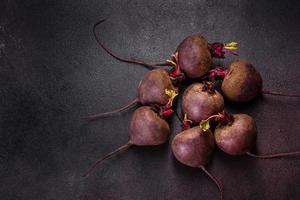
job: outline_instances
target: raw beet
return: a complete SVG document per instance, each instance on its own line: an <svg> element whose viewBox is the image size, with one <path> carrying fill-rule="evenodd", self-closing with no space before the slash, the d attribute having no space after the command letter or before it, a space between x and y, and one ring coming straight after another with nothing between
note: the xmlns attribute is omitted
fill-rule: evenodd
<svg viewBox="0 0 300 200"><path fill-rule="evenodd" d="M124 110L137 103L141 103L143 105L153 105L162 106L162 112L167 116L172 114L173 110L171 109L174 98L178 95L177 88L174 87L170 78L167 72L161 69L157 69L150 71L145 75L143 79L140 83L138 87L138 97L133 100L126 105L120 108L116 109L112 111L100 113L95 114L81 117L83 119L92 120L96 119L100 117L106 117L116 113L118 113Z"/></svg>
<svg viewBox="0 0 300 200"><path fill-rule="evenodd" d="M212 62L212 57L221 58L225 58L225 54L228 53L235 55L239 55L234 51L238 49L238 42L231 42L226 44L218 42L212 43L208 43L206 39L201 35L197 34L186 37L178 46L176 51L172 56L172 60L168 60L163 63L150 64L145 62L134 59L130 59L122 57L116 54L105 46L100 39L96 32L96 27L106 20L104 19L94 24L93 30L94 36L99 45L110 55L116 59L123 62L135 64L142 65L150 69L153 69L164 66L173 66L174 68L173 72L170 75L174 78L182 78L183 73L182 75L181 71L183 71L184 75L189 78L198 78L202 76L207 73L209 69Z"/></svg>
<svg viewBox="0 0 300 200"><path fill-rule="evenodd" d="M169 98L165 93L165 89L176 90L177 90L173 85L168 74L165 70L160 69L156 69L149 72L145 75L143 79L140 83L138 89L138 98L140 103L144 105L158 104L159 105L165 105L169 102Z"/></svg>
<svg viewBox="0 0 300 200"><path fill-rule="evenodd" d="M256 137L257 133L257 130L255 122L251 116L244 114L235 114L234 116L233 114L233 119L232 123L224 124L226 125L219 124L216 128L214 132L216 144L220 149L228 154L233 155L237 155L244 154L251 151L252 148L255 142Z"/></svg>
<svg viewBox="0 0 300 200"><path fill-rule="evenodd" d="M152 146L153 145L159 145L164 143L167 141L170 134L170 129L168 123L163 119L155 112L148 106L143 106L139 108L134 112L130 125L130 140L129 142L134 145L141 146L148 145Z"/></svg>
<svg viewBox="0 0 300 200"><path fill-rule="evenodd" d="M172 151L176 159L183 164L192 167L196 167L202 169L211 179L215 183L219 190L220 194L220 199L223 200L223 190L221 185L215 177L207 170L205 166L209 163L215 146L213 134L210 130L204 131L198 126L183 131L175 136L172 142Z"/></svg>
<svg viewBox="0 0 300 200"><path fill-rule="evenodd" d="M232 62L227 71L227 73L223 81L222 86L222 91L223 93L226 97L227 98L232 101L242 102L246 102L251 100L258 96L262 92L262 88L263 84L261 76L258 71L257 72L253 65L248 62L244 60L238 60L233 62Z"/></svg>
<svg viewBox="0 0 300 200"><path fill-rule="evenodd" d="M220 124L216 128L214 133L215 137L215 141L218 147L223 151L228 154L233 155L239 155L246 154L252 157L264 159L268 159L289 156L295 156L300 155L300 151L288 152L284 152L272 154L264 155L258 155L250 151L253 147L256 139L257 131L256 125L254 119L250 116L245 114L241 114L229 115L223 112L219 118Z"/></svg>
<svg viewBox="0 0 300 200"><path fill-rule="evenodd" d="M93 172L96 167L105 160L111 157L117 153L126 149L132 146L152 146L159 145L164 143L168 140L170 133L170 128L167 122L159 116L159 114L154 111L152 107L146 106L142 106L135 111L131 120L130 127L130 138L128 142L115 150L109 153L100 159L93 163L91 167L85 172L83 176L86 176Z"/></svg>
<svg viewBox="0 0 300 200"><path fill-rule="evenodd" d="M185 91L183 95L182 102L182 109L185 114L187 114L188 119L191 120L195 124L199 124L200 121L205 119L212 115L214 115L220 112L224 109L224 100L221 94L217 91L212 88L208 88L208 83L203 84L201 83L195 83L191 85L190 85Z"/></svg>
<svg viewBox="0 0 300 200"><path fill-rule="evenodd" d="M239 102L245 102L250 101L261 94L265 94L278 96L293 97L300 97L299 94L286 93L269 90L263 88L263 82L261 76L257 70L255 69L253 65L248 62L244 60L237 60L232 62L228 69L221 67L217 67L209 71L208 75L202 78L204 79L208 77L207 76L211 79L223 79L222 87L222 91L226 98L232 101Z"/></svg>
<svg viewBox="0 0 300 200"><path fill-rule="evenodd" d="M200 167L205 165L209 162L214 149L214 138L212 132L208 129L205 133L197 126L192 128L185 130L175 136L172 142L172 150L175 157L178 161L188 166L193 167Z"/></svg>
<svg viewBox="0 0 300 200"><path fill-rule="evenodd" d="M207 40L202 36L200 35L191 35L186 38L181 42L177 48L176 52L178 52L178 63L177 63L182 71L184 73L186 77L191 78L197 78L201 77L206 74L209 70L211 66L212 62L212 57L209 49Z"/></svg>

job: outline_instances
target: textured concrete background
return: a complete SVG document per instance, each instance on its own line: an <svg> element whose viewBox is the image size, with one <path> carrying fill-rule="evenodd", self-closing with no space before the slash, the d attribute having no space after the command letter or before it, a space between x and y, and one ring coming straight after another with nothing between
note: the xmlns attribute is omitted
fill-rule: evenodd
<svg viewBox="0 0 300 200"><path fill-rule="evenodd" d="M102 199L218 199L218 192L216 187L201 170L183 166L174 160L168 144L154 148L132 148L105 162L92 176L82 179L81 174L94 160L124 143L128 140L128 125L134 109L111 118L99 120L89 123L79 120L80 115L110 110L124 104L134 98L137 93L136 89L141 78L148 70L142 67L121 63L108 56L96 43L92 34L92 25L101 18L109 18L98 30L108 47L124 56L138 58L148 61L164 61L175 49L178 43L189 34L200 33L206 36L209 41L227 41L235 40L241 42L240 57L252 62L261 73L264 79L264 86L273 90L300 93L300 69L300 48L299 1L174 1L122 0L114 1L84 0L46 1L2 0L0 6L0 200L35 200L82 199L89 200ZM259 160L243 156L229 156L216 150L208 169L224 184L225 200L256 199L272 199L289 200L300 199L300 158L291 158L268 160ZM256 149L261 154L281 151L300 150L299 99L266 96L247 105L228 105L227 109L235 113L242 112L252 115L256 119L259 131ZM175 117L172 121L172 138L181 128ZM226 65L236 58L229 56L227 60L217 62Z"/></svg>

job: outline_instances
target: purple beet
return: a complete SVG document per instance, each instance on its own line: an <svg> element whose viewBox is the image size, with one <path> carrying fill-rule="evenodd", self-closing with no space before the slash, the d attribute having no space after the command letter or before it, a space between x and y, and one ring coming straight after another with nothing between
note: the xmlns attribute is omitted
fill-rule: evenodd
<svg viewBox="0 0 300 200"><path fill-rule="evenodd" d="M199 124L201 120L203 120L224 110L224 100L221 94L215 90L212 83L210 82L204 82L204 84L200 83L195 83L190 85L184 92L182 100L182 109L183 113L185 113L189 121L190 120L191 120L193 124Z"/></svg>
<svg viewBox="0 0 300 200"><path fill-rule="evenodd" d="M229 69L221 68L217 68L210 71L209 77L213 79L218 78L223 79L222 86L222 92L227 99L232 101L239 102L246 102L250 101L255 98L261 94L267 94L280 96L299 97L299 95L295 94L286 94L278 92L271 91L263 89L263 83L262 78L259 72L255 68L252 64L247 61L243 60L237 60L232 62L228 68Z"/></svg>
<svg viewBox="0 0 300 200"><path fill-rule="evenodd" d="M235 61L231 64L225 77L222 84L222 91L225 96L230 100L233 101L244 102L249 101L253 99L261 93L262 87L262 80L261 76L252 65L246 61L240 60L236 61Z"/></svg>
<svg viewBox="0 0 300 200"><path fill-rule="evenodd" d="M214 133L217 146L223 151L231 155L237 155L244 154L251 151L252 148L255 142L257 133L257 130L255 122L251 116L244 114L235 114L237 115L233 115L232 123L231 121L229 126L229 124L224 125L220 125L216 128Z"/></svg>
<svg viewBox="0 0 300 200"><path fill-rule="evenodd" d="M143 79L140 83L138 89L138 97L126 105L121 108L108 112L100 113L92 115L81 117L84 119L92 120L96 119L100 117L106 117L124 110L135 104L140 103L143 105L157 105L162 107L162 113L167 117L173 112L171 108L174 98L178 95L177 88L174 87L170 78L167 72L161 69L156 69L149 72L145 75Z"/></svg>
<svg viewBox="0 0 300 200"><path fill-rule="evenodd" d="M146 146L144 145L150 146L159 145L165 143L168 139L170 133L170 129L168 123L158 115L159 114L155 112L150 108L152 107L144 106L139 108L134 112L130 125L130 143L137 146Z"/></svg>
<svg viewBox="0 0 300 200"><path fill-rule="evenodd" d="M300 155L300 151L294 152L279 153L267 155L257 155L251 152L254 146L256 139L257 132L257 128L254 120L251 116L244 114L238 114L230 115L224 112L217 115L212 116L207 120L201 121L201 127L210 128L205 126L210 120L214 119L220 123L215 129L214 133L215 137L215 141L218 147L223 151L228 154L233 155L239 155L246 154L253 157L260 158L272 158L288 156L296 155Z"/></svg>
<svg viewBox="0 0 300 200"><path fill-rule="evenodd" d="M197 78L201 77L208 72L211 66L212 62L212 56L208 47L208 43L207 41L203 36L199 35L191 35L186 38L181 42L177 48L176 52L178 52L178 63L177 63L182 71L184 73L186 77L191 78Z"/></svg>
<svg viewBox="0 0 300 200"><path fill-rule="evenodd" d="M180 43L175 52L172 56L172 60L167 60L168 63L174 67L174 71L169 75L174 78L178 77L182 73L185 77L190 78L199 78L206 74L210 69L212 62L212 57L224 58L225 53L229 52L235 55L238 55L232 50L236 50L238 45L236 42L228 43L229 44L215 43L209 44L205 37L201 35L197 34L198 35L191 35L187 37Z"/></svg>
<svg viewBox="0 0 300 200"><path fill-rule="evenodd" d="M167 122L159 116L159 113L156 113L151 107L147 106L142 106L135 111L131 120L130 127L130 138L128 142L112 152L106 155L102 158L96 161L87 171L84 175L85 176L89 175L98 165L115 154L132 146L153 146L160 145L164 143L168 140L170 133L170 128Z"/></svg>
<svg viewBox="0 0 300 200"><path fill-rule="evenodd" d="M172 151L176 159L183 164L188 166L193 167L201 168L214 182L218 186L220 193L220 199L223 199L223 191L221 186L215 178L207 171L205 167L209 162L211 158L214 148L215 144L214 143L214 138L212 133L210 130L204 131L198 126L183 131L175 136L172 142Z"/></svg>
<svg viewBox="0 0 300 200"><path fill-rule="evenodd" d="M129 59L123 58L117 55L106 47L101 41L96 32L96 27L100 24L106 20L101 20L94 25L93 30L94 35L96 40L103 49L110 55L118 60L123 62L136 64L144 66L151 69L154 69L160 66L173 66L174 68L173 72L170 74L173 78L177 78L182 76L181 70L185 76L189 78L198 78L202 76L208 72L210 68L212 61L212 57L220 58L224 58L226 53L230 53L234 55L238 55L233 51L237 49L237 42L232 42L227 44L219 43L220 42L212 43L208 43L206 39L201 35L197 34L186 37L178 46L176 51L172 56L174 60L168 60L162 63L151 64L133 59Z"/></svg>
<svg viewBox="0 0 300 200"><path fill-rule="evenodd" d="M143 79L140 83L138 89L138 94L139 102L144 105L158 104L159 105L165 105L167 104L169 100L169 95L168 97L165 93L165 89L177 91L177 90L173 85L168 73L165 71L161 69L156 69L149 72L145 75Z"/></svg>

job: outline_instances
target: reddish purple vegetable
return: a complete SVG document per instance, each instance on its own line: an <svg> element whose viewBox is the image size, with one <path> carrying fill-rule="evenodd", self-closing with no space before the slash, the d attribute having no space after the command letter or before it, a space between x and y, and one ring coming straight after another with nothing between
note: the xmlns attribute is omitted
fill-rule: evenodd
<svg viewBox="0 0 300 200"><path fill-rule="evenodd" d="M164 116L168 116L173 113L173 110L171 109L174 98L178 95L177 88L174 87L170 78L167 72L161 69L156 69L149 72L145 75L143 79L140 83L138 89L138 97L123 107L109 112L100 113L88 116L82 117L84 119L93 120L100 117L104 117L109 116L112 114L120 112L139 102L143 105L157 105L162 107L162 112Z"/></svg>
<svg viewBox="0 0 300 200"><path fill-rule="evenodd" d="M212 61L212 57L224 58L226 53L230 53L234 55L237 55L237 53L233 51L236 50L238 45L235 41L227 44L219 43L208 43L205 37L198 34L189 36L184 39L178 46L175 52L172 56L172 60L167 60L166 62L154 64L149 64L142 61L138 61L133 59L128 59L118 56L106 47L104 45L100 40L96 32L96 27L100 24L106 20L102 20L94 25L93 30L94 35L97 41L102 48L110 55L120 61L130 63L146 66L148 68L152 69L156 68L160 66L172 66L175 68L171 74L172 78L182 77L182 71L184 75L189 78L198 78L202 76L208 72L210 68Z"/></svg>
<svg viewBox="0 0 300 200"><path fill-rule="evenodd" d="M130 127L130 138L128 142L117 149L98 160L90 167L84 175L85 176L89 175L100 163L109 158L113 155L132 146L153 146L160 145L164 143L168 140L170 133L170 128L167 122L156 112L149 106L142 106L135 111L131 120Z"/></svg>
<svg viewBox="0 0 300 200"><path fill-rule="evenodd" d="M254 121L253 118L248 115L244 114L235 114L237 115L233 115L231 120L230 120L228 124L224 125L220 125L216 128L214 133L217 146L223 151L231 155L235 155L246 154L246 153L251 151L256 139L257 129Z"/></svg>
<svg viewBox="0 0 300 200"><path fill-rule="evenodd" d="M178 61L177 65L185 75L186 77L191 78L198 78L202 76L208 72L211 66L212 62L212 56L208 47L208 43L206 39L202 36L200 35L191 35L186 38L181 42L177 48L176 52L178 53Z"/></svg>
<svg viewBox="0 0 300 200"><path fill-rule="evenodd" d="M166 89L170 90L177 91L177 88L174 87L168 73L165 71L161 69L158 69L148 72L140 83L138 87L138 97L140 102L144 105L158 104L159 105L165 105L169 102L170 98L169 96L164 93Z"/></svg>
<svg viewBox="0 0 300 200"><path fill-rule="evenodd" d="M200 83L195 83L190 85L184 92L182 100L182 110L185 115L186 115L185 120L189 120L194 124L199 124L201 120L203 120L224 110L224 100L221 94L215 90L213 84L210 82L204 82L204 84Z"/></svg>
<svg viewBox="0 0 300 200"><path fill-rule="evenodd" d="M243 60L237 60L232 62L228 68L229 69L221 68L217 68L210 71L209 77L213 79L218 78L223 79L222 86L222 91L225 97L231 101L240 102L247 102L253 99L259 95L263 93L264 94L268 94L282 96L296 97L300 97L300 95L294 94L287 94L276 92L270 91L263 89L263 82L261 76L252 64L247 61Z"/></svg>
<svg viewBox="0 0 300 200"><path fill-rule="evenodd" d="M172 151L176 159L183 164L188 166L193 167L201 168L214 182L217 185L220 192L220 199L223 199L223 191L221 186L215 178L207 171L205 167L209 162L211 158L215 145L214 140L214 136L210 130L204 131L198 126L183 131L175 136L172 142Z"/></svg>
<svg viewBox="0 0 300 200"><path fill-rule="evenodd" d="M293 152L279 153L267 155L257 155L251 152L254 146L256 139L257 132L257 128L254 120L251 116L244 114L237 114L231 115L224 112L217 115L212 116L208 119L201 122L200 125L204 130L209 129L209 120L215 120L219 122L219 125L215 129L214 133L215 137L215 141L218 147L223 151L228 154L233 155L239 155L246 154L253 157L260 158L265 158L263 159L281 157L287 156L300 155L300 151Z"/></svg>

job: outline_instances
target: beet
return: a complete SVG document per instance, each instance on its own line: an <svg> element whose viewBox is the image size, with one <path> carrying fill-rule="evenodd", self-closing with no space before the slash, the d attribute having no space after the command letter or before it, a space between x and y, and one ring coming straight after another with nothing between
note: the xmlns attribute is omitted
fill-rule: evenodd
<svg viewBox="0 0 300 200"><path fill-rule="evenodd" d="M215 141L218 147L223 151L228 154L233 155L239 155L246 154L252 157L267 159L270 158L274 158L287 156L291 156L300 155L300 151L290 152L279 153L266 155L257 155L251 152L252 149L255 143L257 132L257 128L254 120L251 116L244 114L235 114L228 118L227 116L227 120L223 120L215 129L214 133L215 137Z"/></svg>
<svg viewBox="0 0 300 200"><path fill-rule="evenodd" d="M247 61L243 60L237 60L232 62L228 68L228 69L222 67L218 67L214 69L210 70L208 77L211 79L216 79L220 78L223 79L222 86L221 85L222 92L227 99L236 102L247 102L252 100L261 94L266 94L279 96L296 97L300 97L300 94L291 94L273 91L263 89L263 84L262 77L252 64Z"/></svg>
<svg viewBox="0 0 300 200"><path fill-rule="evenodd" d="M222 91L223 93L226 97L227 98L232 101L242 102L246 102L251 100L258 96L260 93L261 95L262 87L262 79L260 74L256 70L253 65L246 61L242 60L238 60L233 62L232 62L228 69L228 71L222 83Z"/></svg>
<svg viewBox="0 0 300 200"><path fill-rule="evenodd" d="M159 145L165 143L168 139L170 133L170 129L168 124L166 121L159 117L159 115L152 110L151 107L145 106L139 108L134 112L130 125L130 143L137 146L154 145Z"/></svg>
<svg viewBox="0 0 300 200"><path fill-rule="evenodd" d="M170 74L171 77L175 78L184 76L185 77L193 79L195 78L199 78L203 76L208 72L211 67L212 61L212 57L225 58L225 53L230 53L234 55L239 55L233 51L238 48L238 43L232 42L227 44L219 43L213 43L209 44L206 39L206 38L201 35L197 34L195 35L191 35L187 37L180 43L175 52L172 56L172 60L168 60L165 62L174 67L173 71Z"/></svg>
<svg viewBox="0 0 300 200"><path fill-rule="evenodd" d="M212 115L216 114L220 112L224 109L224 100L221 94L213 88L212 83L208 82L207 82L203 84L201 83L195 83L190 85L185 91L183 95L182 102L182 110L187 116L189 120L192 120L193 124L199 124L200 121L205 119Z"/></svg>
<svg viewBox="0 0 300 200"><path fill-rule="evenodd" d="M237 115L233 115L233 123L230 125L221 125L217 126L214 132L216 144L220 149L228 154L232 155L236 155L245 154L246 152L250 152L255 142L257 131L256 125L253 119L253 118L248 115L244 114L235 114Z"/></svg>
<svg viewBox="0 0 300 200"><path fill-rule="evenodd" d="M178 56L178 64L180 68L184 73L186 77L191 78L198 78L202 76L208 72L211 66L212 62L212 57L208 47L208 43L207 41L203 36L199 35L191 35L186 38L181 42L177 48Z"/></svg>
<svg viewBox="0 0 300 200"><path fill-rule="evenodd" d="M170 133L170 128L167 122L159 116L159 114L154 111L151 107L147 106L142 106L135 111L131 120L130 127L130 138L128 142L95 162L84 174L83 176L86 176L93 172L96 167L105 160L111 157L117 153L126 149L132 146L154 146L159 145L164 143L168 140Z"/></svg>
<svg viewBox="0 0 300 200"><path fill-rule="evenodd" d="M197 126L186 130L180 133L175 136L172 142L172 150L174 155L177 160L186 165L192 167L199 167L208 164L212 155L214 148L214 139L213 135L210 130L204 132Z"/></svg>
<svg viewBox="0 0 300 200"><path fill-rule="evenodd" d="M209 163L215 146L214 141L213 133L209 130L205 131L205 132L198 126L186 130L180 133L175 136L172 142L172 151L176 159L183 164L188 166L193 167L201 168L214 182L217 186L220 192L220 199L223 199L223 191L221 186L218 182L216 178L206 170L205 166Z"/></svg>
<svg viewBox="0 0 300 200"><path fill-rule="evenodd" d="M168 103L169 99L169 98L165 93L165 89L173 90L177 90L173 85L167 72L161 69L156 69L149 72L145 75L143 79L140 83L138 89L138 94L139 102L144 105L149 105L153 104L164 105Z"/></svg>
<svg viewBox="0 0 300 200"><path fill-rule="evenodd" d="M213 43L208 43L206 39L201 35L197 34L186 37L178 46L176 51L172 56L172 60L166 60L166 62L160 63L150 64L143 61L138 60L134 59L129 59L121 57L107 48L100 39L96 32L96 27L106 20L104 19L96 23L93 27L93 33L96 40L101 47L110 55L116 59L123 62L135 64L144 66L150 69L153 69L164 66L173 66L174 68L173 72L170 75L174 78L182 77L183 73L187 78L198 78L202 76L208 72L210 68L212 61L212 57L221 58L225 58L225 54L228 53L235 55L238 55L235 51L238 47L238 43L234 42L229 43L225 44L217 42Z"/></svg>
<svg viewBox="0 0 300 200"><path fill-rule="evenodd" d="M174 98L178 95L177 88L174 87L170 78L167 72L161 69L156 69L151 71L150 71L145 75L143 79L140 83L138 89L138 97L133 100L126 105L122 107L112 111L85 116L81 117L83 119L92 120L96 119L100 117L106 117L116 113L118 113L140 102L143 105L155 105L162 106L162 112L166 114L166 116L170 115L173 112L171 108Z"/></svg>

